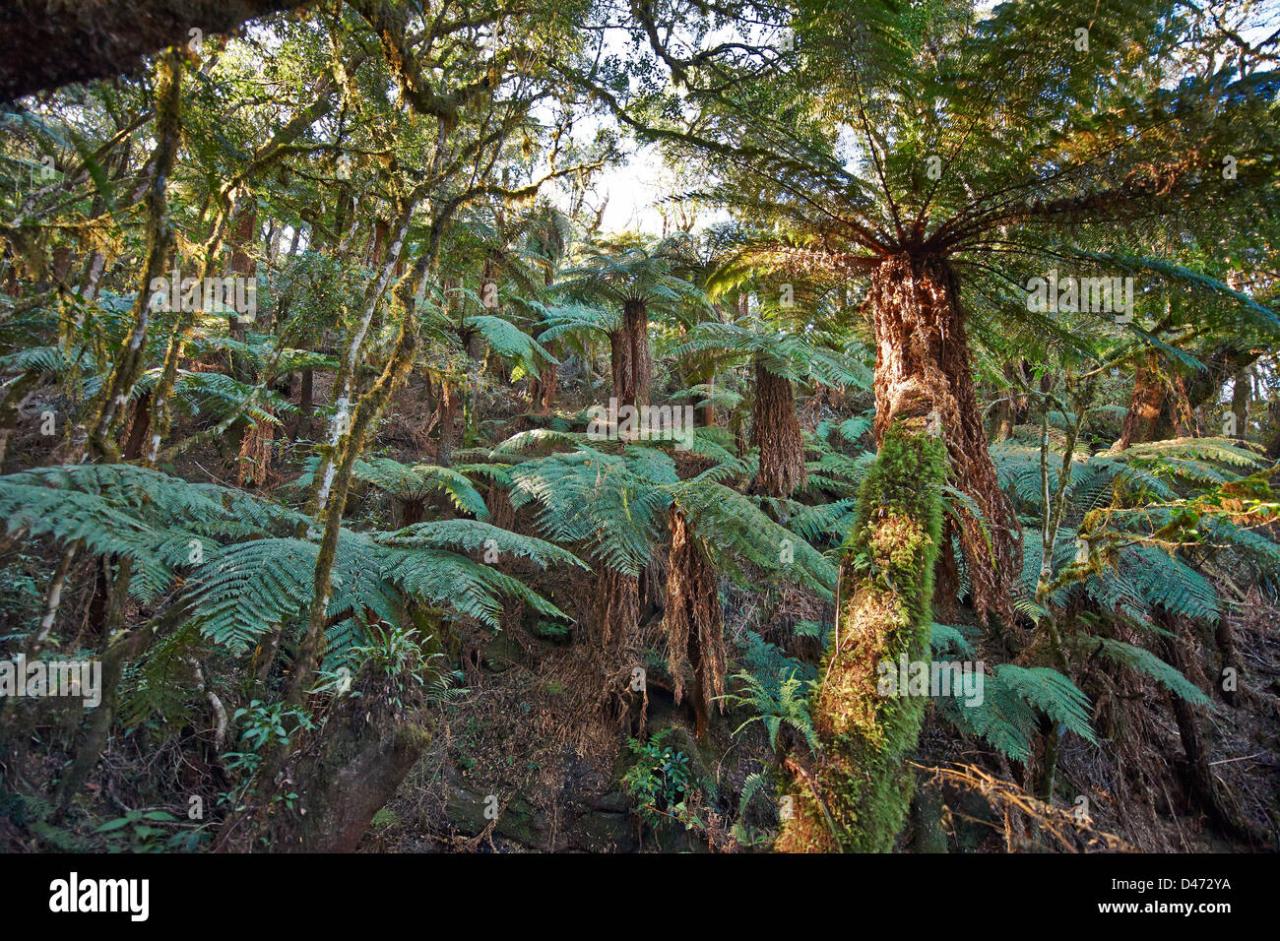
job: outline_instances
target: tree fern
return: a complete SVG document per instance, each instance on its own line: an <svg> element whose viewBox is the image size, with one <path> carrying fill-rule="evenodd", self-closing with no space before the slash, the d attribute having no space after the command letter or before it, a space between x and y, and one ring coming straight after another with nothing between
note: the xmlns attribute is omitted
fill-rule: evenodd
<svg viewBox="0 0 1280 941"><path fill-rule="evenodd" d="M437 491L446 494L457 509L483 520L488 518L489 511L483 497L460 469L426 464L407 465L387 457L371 457L357 460L353 466L353 477L402 500L421 499ZM311 458L307 463L305 472L294 481L295 486L306 488L312 485L319 459Z"/></svg>
<svg viewBox="0 0 1280 941"><path fill-rule="evenodd" d="M518 364L527 375L538 375L546 365L558 363L556 359L543 345L506 319L492 315L469 316L464 324L478 330L497 354Z"/></svg>
<svg viewBox="0 0 1280 941"><path fill-rule="evenodd" d="M1146 649L1111 638L1087 636L1075 638L1071 645L1086 657L1094 652L1111 661L1154 679L1171 692L1196 705L1207 705L1210 701L1203 691L1172 666Z"/></svg>
<svg viewBox="0 0 1280 941"><path fill-rule="evenodd" d="M512 469L511 504L517 509L534 503L540 506L536 519L539 529L550 538L561 543L583 543L591 557L625 574L635 576L648 564L652 545L671 497L656 485L676 481L674 465L668 456L652 449L628 447L623 455L610 455L583 446L577 451L524 462Z"/></svg>
<svg viewBox="0 0 1280 941"><path fill-rule="evenodd" d="M1088 699L1067 677L1048 667L1021 667L1011 664L1001 664L984 677L982 702L976 704L960 697L939 697L936 701L940 713L966 732L979 736L1013 760L1024 761L1031 755L1031 739L1037 732L1041 713L1091 743L1096 741L1090 724Z"/></svg>
<svg viewBox="0 0 1280 941"><path fill-rule="evenodd" d="M825 596L833 594L835 583L835 567L795 533L770 519L747 497L718 483L689 481L669 487L673 499L695 532L701 536L717 567L744 584L752 584L755 570L791 580Z"/></svg>
<svg viewBox="0 0 1280 941"><path fill-rule="evenodd" d="M584 562L572 553L552 543L475 520L456 519L413 524L402 529L375 537L380 544L398 547L417 547L458 550L465 552L485 552L492 550L500 557L514 556L528 559L544 569L548 566L590 568Z"/></svg>

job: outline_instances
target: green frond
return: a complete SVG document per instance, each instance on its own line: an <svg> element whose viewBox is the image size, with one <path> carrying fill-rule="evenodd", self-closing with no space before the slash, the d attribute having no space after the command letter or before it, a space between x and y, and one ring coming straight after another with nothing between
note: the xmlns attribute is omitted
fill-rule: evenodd
<svg viewBox="0 0 1280 941"><path fill-rule="evenodd" d="M512 468L511 505L517 509L538 503L537 526L546 536L560 543L582 543L591 557L627 575L636 575L646 566L670 496L656 485L677 479L670 457L654 449L628 448L623 455L605 454L585 447L575 452L527 461Z"/></svg>
<svg viewBox="0 0 1280 941"><path fill-rule="evenodd" d="M686 481L669 487L672 498L721 571L749 586L757 577L756 571L794 581L825 596L831 596L835 586L835 567L801 537L772 520L751 499L736 491L716 483Z"/></svg>
<svg viewBox="0 0 1280 941"><path fill-rule="evenodd" d="M1210 701L1204 692L1175 668L1144 648L1110 638L1109 637L1077 637L1072 643L1081 653L1088 654L1095 651L1105 658L1154 679L1171 692L1196 705L1208 705Z"/></svg>
<svg viewBox="0 0 1280 941"><path fill-rule="evenodd" d="M1172 281L1182 283L1194 288L1234 300L1258 326L1272 332L1280 331L1280 314L1259 303L1246 293L1236 290L1216 278L1166 259L1111 252L1101 252L1075 249L1071 252L1078 257L1103 264L1112 265L1134 272L1147 271L1156 273Z"/></svg>
<svg viewBox="0 0 1280 941"><path fill-rule="evenodd" d="M472 515L481 520L489 518L489 511L482 495L461 469L425 464L407 465L393 459L384 457L368 457L355 461L352 470L353 479L374 487L399 500L417 500L434 493L444 493L458 510ZM304 489L314 485L314 473L319 464L319 458L310 457L304 465L304 472L292 482L294 487Z"/></svg>
<svg viewBox="0 0 1280 941"><path fill-rule="evenodd" d="M974 656L975 650L969 637L974 633L973 628L966 628L942 624L935 622L931 625L931 647L935 657L954 652L962 656Z"/></svg>
<svg viewBox="0 0 1280 941"><path fill-rule="evenodd" d="M1024 761L1030 756L1032 737L1037 734L1041 713L1092 744L1096 742L1089 720L1089 701L1070 679L1048 667L1021 667L1011 664L1001 664L984 677L981 702L972 702L960 697L939 697L935 700L940 712L963 731L980 737L1013 760Z"/></svg>
<svg viewBox="0 0 1280 941"><path fill-rule="evenodd" d="M543 345L516 326L503 318L491 315L478 315L466 318L465 324L479 331L493 350L503 357L519 364L527 375L539 375L545 365L558 363L556 359Z"/></svg>
<svg viewBox="0 0 1280 941"><path fill-rule="evenodd" d="M474 520L455 519L413 524L397 531L376 536L379 544L398 547L416 547L459 550L463 552L496 552L499 558L511 555L528 559L544 569L550 566L576 567L589 570L588 565L572 553L552 543Z"/></svg>

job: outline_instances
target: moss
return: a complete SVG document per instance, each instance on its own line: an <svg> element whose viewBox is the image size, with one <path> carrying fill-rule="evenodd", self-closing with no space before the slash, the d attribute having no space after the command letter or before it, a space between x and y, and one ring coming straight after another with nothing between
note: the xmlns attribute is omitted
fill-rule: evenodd
<svg viewBox="0 0 1280 941"><path fill-rule="evenodd" d="M915 782L904 763L917 744L928 699L918 696L880 696L877 692L877 665L885 659L928 660L933 575L942 529L942 488L947 467L942 440L925 433L920 420L900 420L886 430L876 462L860 490L857 516L841 564L841 599L838 626L819 672L823 679L813 698L813 717L822 750L812 770L797 769L792 818L786 822L776 849L795 852L887 852L906 823Z"/></svg>
<svg viewBox="0 0 1280 941"><path fill-rule="evenodd" d="M394 810L385 807L378 810L372 818L371 825L373 829L381 831L391 829L400 825L401 821L399 817Z"/></svg>

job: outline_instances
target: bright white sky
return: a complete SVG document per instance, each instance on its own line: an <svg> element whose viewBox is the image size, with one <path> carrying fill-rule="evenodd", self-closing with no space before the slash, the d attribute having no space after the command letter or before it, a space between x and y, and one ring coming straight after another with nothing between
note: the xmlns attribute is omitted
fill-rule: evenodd
<svg viewBox="0 0 1280 941"><path fill-rule="evenodd" d="M596 192L608 200L602 220L602 229L607 233L630 230L658 233L661 228L661 218L654 205L662 195L660 180L666 163L654 147L646 147L634 152L626 163L609 169L601 175L595 188Z"/></svg>

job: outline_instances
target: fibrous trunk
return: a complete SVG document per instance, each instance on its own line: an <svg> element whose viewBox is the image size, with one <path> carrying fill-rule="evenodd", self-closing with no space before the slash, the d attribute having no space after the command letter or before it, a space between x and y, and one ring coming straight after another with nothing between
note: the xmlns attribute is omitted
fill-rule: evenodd
<svg viewBox="0 0 1280 941"><path fill-rule="evenodd" d="M992 614L1009 624L1013 619L1009 588L1017 563L1014 516L1008 499L999 487L973 385L969 352L955 276L943 257L900 255L884 259L873 274L870 295L873 308L877 348L874 387L876 402L875 437L880 442L893 419L907 415L926 416L939 430L947 448L952 477L957 487L975 501L984 516L983 521L964 512L959 534L971 580L974 607L984 622Z"/></svg>
<svg viewBox="0 0 1280 941"><path fill-rule="evenodd" d="M946 475L945 445L927 430L927 418L896 419L883 433L877 459L859 491L858 515L841 564L835 630L820 669L820 682L811 702L811 715L821 748L810 770L791 762L795 775L792 787L794 813L784 826L775 848L785 852L890 852L910 810L914 781L905 759L916 747L929 696L906 694L912 690L880 688L880 664L896 667L901 658L927 667L932 613L933 573L942 527L942 489Z"/></svg>
<svg viewBox="0 0 1280 941"><path fill-rule="evenodd" d="M531 379L529 389L531 410L537 415L549 415L553 407L558 388L558 365L554 363L543 365L542 372Z"/></svg>
<svg viewBox="0 0 1280 941"><path fill-rule="evenodd" d="M725 668L727 659L723 631L723 621L718 592L718 576L705 549L689 529L683 514L674 508L669 516L672 540L668 567L664 624L666 631L669 670L674 681L674 700L679 705L687 692L694 710L697 738L705 737L712 706L724 693Z"/></svg>
<svg viewBox="0 0 1280 941"><path fill-rule="evenodd" d="M1249 409L1251 393L1249 371L1241 370L1234 376L1231 408L1233 423L1231 428L1232 436L1243 440L1247 437Z"/></svg>
<svg viewBox="0 0 1280 941"><path fill-rule="evenodd" d="M441 386L441 399L438 407L440 416L440 436L436 461L441 466L450 466L452 462L452 454L457 444L458 434L458 426L461 410L461 398L454 382L446 379Z"/></svg>
<svg viewBox="0 0 1280 941"><path fill-rule="evenodd" d="M755 364L755 396L750 443L759 450L759 469L753 488L757 492L776 497L788 497L805 483L804 447L790 380L767 371L762 359L757 357Z"/></svg>
<svg viewBox="0 0 1280 941"><path fill-rule="evenodd" d="M599 592L594 621L595 634L592 640L599 647L605 649L624 649L637 637L639 621L639 578L605 566L600 579Z"/></svg>
<svg viewBox="0 0 1280 941"><path fill-rule="evenodd" d="M275 425L265 419L252 419L246 427L241 443L238 458L238 478L241 487L260 487L265 484L270 467L275 429Z"/></svg>
<svg viewBox="0 0 1280 941"><path fill-rule="evenodd" d="M619 406L648 404L649 399L649 388L652 374L652 363L648 339L648 324L647 309L643 301L632 299L624 304L622 323L619 329L610 334L613 391Z"/></svg>
<svg viewBox="0 0 1280 941"><path fill-rule="evenodd" d="M1134 386L1129 409L1126 415L1117 448L1123 450L1134 444L1160 440L1191 432L1193 422L1191 405L1182 378L1176 375L1167 375L1162 371L1159 353L1150 352L1139 363L1135 372Z"/></svg>
<svg viewBox="0 0 1280 941"><path fill-rule="evenodd" d="M642 667L643 659L640 652L640 578L604 566L597 587L597 600L588 638L591 656L600 671L601 683L597 696L600 703L609 705L623 718L629 712L635 693L640 693L643 700L645 688L643 678L638 682L633 681L633 671Z"/></svg>

